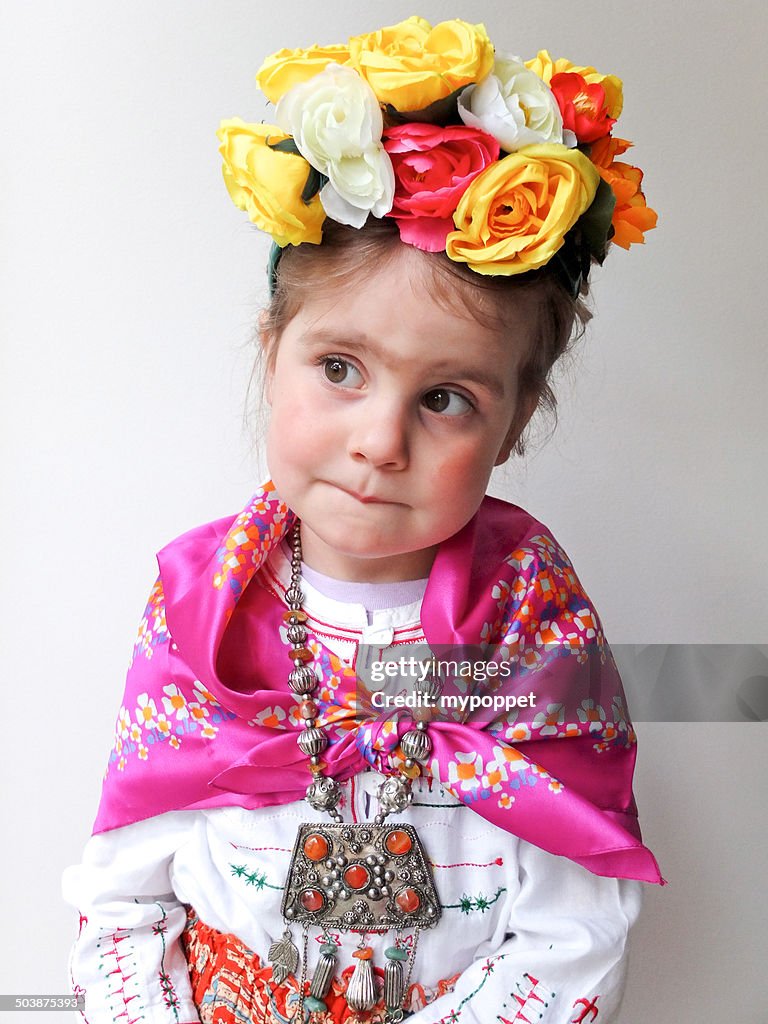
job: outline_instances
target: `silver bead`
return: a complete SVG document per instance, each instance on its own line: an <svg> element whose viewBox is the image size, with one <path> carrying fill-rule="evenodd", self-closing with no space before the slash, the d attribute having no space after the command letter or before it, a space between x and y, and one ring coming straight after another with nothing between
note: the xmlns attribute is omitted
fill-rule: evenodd
<svg viewBox="0 0 768 1024"><path fill-rule="evenodd" d="M401 738L401 748L406 757L422 761L428 756L432 748L432 743L430 737L426 732L416 729L411 729Z"/></svg>
<svg viewBox="0 0 768 1024"><path fill-rule="evenodd" d="M333 811L340 800L342 793L340 785L335 779L323 776L314 780L308 787L306 793L307 802L317 811ZM334 866L334 861L329 858L325 863L326 867L331 870Z"/></svg>
<svg viewBox="0 0 768 1024"><path fill-rule="evenodd" d="M311 693L317 685L317 678L313 670L304 665L293 668L288 677L288 682L289 686L294 693L302 695Z"/></svg>
<svg viewBox="0 0 768 1024"><path fill-rule="evenodd" d="M289 641L294 644L303 645L307 637L307 632L304 626L299 624L289 625L287 632L287 636Z"/></svg>
<svg viewBox="0 0 768 1024"><path fill-rule="evenodd" d="M386 813L401 812L408 806L412 799L412 792L408 782L399 777L391 776L380 785L378 791L378 796L380 811Z"/></svg>
<svg viewBox="0 0 768 1024"><path fill-rule="evenodd" d="M285 597L289 605L301 606L303 599L303 594L299 587L295 586L291 586L286 592Z"/></svg>
<svg viewBox="0 0 768 1024"><path fill-rule="evenodd" d="M325 750L328 744L328 739L324 732L317 728L311 728L302 730L297 739L297 743L302 752L308 756L317 756Z"/></svg>
<svg viewBox="0 0 768 1024"><path fill-rule="evenodd" d="M428 676L424 679L418 678L416 681L416 688L419 693L429 698L430 702L436 701L442 692L443 685L439 678L435 676Z"/></svg>

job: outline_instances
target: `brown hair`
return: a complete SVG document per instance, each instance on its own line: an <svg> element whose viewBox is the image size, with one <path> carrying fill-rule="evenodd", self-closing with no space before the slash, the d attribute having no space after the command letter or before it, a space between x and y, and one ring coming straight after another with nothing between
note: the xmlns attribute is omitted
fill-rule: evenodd
<svg viewBox="0 0 768 1024"><path fill-rule="evenodd" d="M585 302L586 284L578 298L572 298L551 265L519 275L503 277L479 275L464 264L454 262L443 253L421 253L432 294L483 325L505 334L524 321L528 329L528 344L519 364L517 410L511 428L516 454L524 454L523 431L532 413L542 407L556 420L556 399L549 380L555 363L583 333L591 314ZM392 259L402 243L394 220L369 218L363 229L348 228L329 219L324 224L322 245L287 246L279 257L273 294L261 320L261 330L276 344L283 330L318 287L351 285L363 274L374 275L384 262Z"/></svg>

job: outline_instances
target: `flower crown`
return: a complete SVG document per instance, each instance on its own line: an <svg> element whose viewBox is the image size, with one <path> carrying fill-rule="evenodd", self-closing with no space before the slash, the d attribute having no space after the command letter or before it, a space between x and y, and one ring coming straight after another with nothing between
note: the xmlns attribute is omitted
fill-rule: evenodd
<svg viewBox="0 0 768 1024"><path fill-rule="evenodd" d="M273 238L275 255L287 244L320 243L325 217L360 229L370 215L395 219L402 241L429 252L445 251L449 258L485 275L516 275L541 267L553 259L572 295L577 296L593 259L602 264L609 240L626 249L656 225L656 213L646 206L640 170L618 159L632 144L611 134L623 104L621 80L563 59L553 60L545 49L530 61L496 52L483 26L452 19L432 27L424 18L412 17L396 25L349 39L348 44L279 51L266 59L256 75L258 85L275 108L276 125L224 120L218 132L225 184L234 203Z"/></svg>

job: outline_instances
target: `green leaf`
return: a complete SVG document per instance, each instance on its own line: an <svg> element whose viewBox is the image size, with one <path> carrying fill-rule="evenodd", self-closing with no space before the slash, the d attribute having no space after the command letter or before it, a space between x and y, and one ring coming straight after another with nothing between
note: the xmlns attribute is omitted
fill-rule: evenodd
<svg viewBox="0 0 768 1024"><path fill-rule="evenodd" d="M267 145L274 151L288 153L294 155L301 155L293 137L290 137L275 143L267 141Z"/></svg>
<svg viewBox="0 0 768 1024"><path fill-rule="evenodd" d="M302 201L307 205L311 200L323 187L328 181L327 177L310 165L310 168L307 179L301 194Z"/></svg>
<svg viewBox="0 0 768 1024"><path fill-rule="evenodd" d="M553 258L554 265L559 274L561 281L573 299L579 298L582 281L582 259L576 237L570 231L565 237L563 244Z"/></svg>
<svg viewBox="0 0 768 1024"><path fill-rule="evenodd" d="M458 98L460 94L467 86L462 86L448 96L434 102L421 110L402 112L398 111L390 104L385 104L385 116L389 125L417 122L431 123L440 126L463 123L458 113Z"/></svg>
<svg viewBox="0 0 768 1024"><path fill-rule="evenodd" d="M578 221L576 227L580 230L591 253L601 265L605 257L607 242L611 234L611 223L616 201L615 195L609 184L601 177L593 202Z"/></svg>
<svg viewBox="0 0 768 1024"><path fill-rule="evenodd" d="M274 294L277 283L277 266L282 254L282 248L273 240L271 245L267 267L267 276L270 297Z"/></svg>

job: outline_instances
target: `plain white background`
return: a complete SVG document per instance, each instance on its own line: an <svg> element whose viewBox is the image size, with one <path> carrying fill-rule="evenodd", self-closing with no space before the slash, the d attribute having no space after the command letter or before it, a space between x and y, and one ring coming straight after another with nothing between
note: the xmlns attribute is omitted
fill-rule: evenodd
<svg viewBox="0 0 768 1024"><path fill-rule="evenodd" d="M497 46L530 58L541 47L624 77L626 102L618 132L638 143L630 158L645 169L648 198L661 217L646 246L614 253L596 279L594 326L560 383L560 425L552 441L500 475L494 489L546 521L570 553L615 643L754 643L766 640L766 359L764 42L768 22L762 2L700 2L692 13L668 0L523 2L406 2L262 3L244 0L36 0L4 0L0 9L2 274L2 707L3 840L0 853L4 934L0 992L65 992L67 953L77 922L58 894L61 869L78 859L94 815L131 642L154 572L153 551L190 526L240 509L260 475L243 418L251 356L247 341L264 292L265 243L232 206L222 185L214 133L221 117L259 120L267 114L252 78L264 55L284 46L332 43L417 13L434 22L453 16L484 22ZM766 733L764 724L641 725L637 793L646 835L671 885L648 891L645 915L636 931L624 1020L629 1024L765 1022Z"/></svg>

